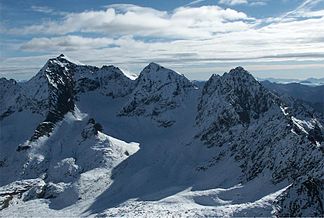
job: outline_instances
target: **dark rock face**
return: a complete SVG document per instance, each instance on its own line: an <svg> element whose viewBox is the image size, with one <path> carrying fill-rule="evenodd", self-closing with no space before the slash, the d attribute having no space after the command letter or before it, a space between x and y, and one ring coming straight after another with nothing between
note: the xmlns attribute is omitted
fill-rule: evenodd
<svg viewBox="0 0 324 218"><path fill-rule="evenodd" d="M243 125L247 125L252 120L257 119L266 111L278 100L276 96L269 92L246 71L242 67L238 67L233 69L228 73L226 73L222 76L214 75L207 81L203 88L201 99L198 106L197 124L205 122L202 118L208 114L221 114L219 122L214 122L215 127L219 128L217 129L228 128L232 123L237 124L237 121Z"/></svg>
<svg viewBox="0 0 324 218"><path fill-rule="evenodd" d="M297 107L289 108L284 105L288 105L266 89L247 72L243 68L239 67L221 76L214 75L206 83L202 91L198 108L198 113L196 119L196 124L200 131L196 137L203 141L209 147L217 147L228 155L233 156L235 160L239 161L246 181L252 180L266 170L271 172L271 180L275 183L287 179L292 181L303 175L318 165L322 159L323 155L318 145L322 143L323 128L315 117L311 116L313 113L305 108ZM217 161L221 156L213 158Z"/></svg>
<svg viewBox="0 0 324 218"><path fill-rule="evenodd" d="M92 91L98 89L100 85L98 81L96 81L86 78L82 78L78 80L77 89L76 87L76 92L79 93L79 92L84 93L88 91Z"/></svg>
<svg viewBox="0 0 324 218"><path fill-rule="evenodd" d="M48 61L47 66L44 73L45 73L48 80L48 86L49 94L48 98L49 104L49 110L47 115L45 119L36 129L34 134L29 141L34 141L43 136L49 136L50 132L52 132L55 125L58 121L62 120L65 114L74 110L74 85L73 74L63 65L58 64L55 59L53 59Z"/></svg>
<svg viewBox="0 0 324 218"><path fill-rule="evenodd" d="M314 128L309 131L308 138L313 144L322 143L324 141L324 137L323 136L322 131L318 124L315 124Z"/></svg>
<svg viewBox="0 0 324 218"><path fill-rule="evenodd" d="M281 217L324 217L324 179L310 178L305 179L301 179L288 188L279 198L276 203L276 216Z"/></svg>

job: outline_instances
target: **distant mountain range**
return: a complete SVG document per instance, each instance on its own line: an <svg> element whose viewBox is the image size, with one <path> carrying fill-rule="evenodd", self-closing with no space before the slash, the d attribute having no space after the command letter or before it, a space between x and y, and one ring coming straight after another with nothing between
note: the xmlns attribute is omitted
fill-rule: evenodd
<svg viewBox="0 0 324 218"><path fill-rule="evenodd" d="M288 79L270 78L258 78L258 81L267 81L280 84L297 83L304 85L313 86L317 86L324 85L324 78L310 78L302 80L294 79Z"/></svg>
<svg viewBox="0 0 324 218"><path fill-rule="evenodd" d="M267 81L262 81L261 84L278 95L284 98L285 97L292 97L296 99L300 100L314 108L315 110L324 114L324 85L315 86L311 86L305 85L298 83L290 83L284 84L274 83Z"/></svg>
<svg viewBox="0 0 324 218"><path fill-rule="evenodd" d="M0 217L27 216L56 217L60 216L159 217L173 216L177 217L254 216L310 216L319 217L324 215L324 117L316 103L321 100L321 87L308 87L301 85L284 85L258 81L241 66L221 75L213 75L207 82L193 82L174 71L155 63L148 64L137 77L131 76L114 66L95 67L81 64L61 55L48 61L32 79L21 83L4 78L0 80Z"/></svg>

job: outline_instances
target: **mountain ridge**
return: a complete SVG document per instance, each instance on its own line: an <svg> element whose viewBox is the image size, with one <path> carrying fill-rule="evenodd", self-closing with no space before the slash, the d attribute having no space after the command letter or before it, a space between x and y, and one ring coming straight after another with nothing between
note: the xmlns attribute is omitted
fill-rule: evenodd
<svg viewBox="0 0 324 218"><path fill-rule="evenodd" d="M34 78L20 85L11 80L0 79L0 90L9 90L0 96L2 108L0 147L0 173L8 176L0 179L0 215L8 215L13 211L25 214L14 205L19 205L23 208L35 203L35 211L43 210L52 215L58 215L69 208L73 211L68 215L99 215L116 216L126 210L129 216L138 216L153 208L159 217L165 215L165 211L181 216L186 212L190 216L199 215L216 216L271 216L317 216L323 213L321 193L323 193L324 174L323 169L324 138L323 117L292 98L283 98L267 89L241 66L221 75L213 75L206 83L197 85L178 73L155 63L149 63L135 80L128 78L119 68L112 66L95 67L72 63L64 54L56 58L50 59ZM21 126L25 131L21 132L13 131ZM16 100L23 95L24 102ZM176 210L170 202L176 202ZM32 86L29 92L23 91ZM20 191L12 193L13 188ZM9 102L10 96L16 96ZM44 210L44 198L47 202Z"/></svg>

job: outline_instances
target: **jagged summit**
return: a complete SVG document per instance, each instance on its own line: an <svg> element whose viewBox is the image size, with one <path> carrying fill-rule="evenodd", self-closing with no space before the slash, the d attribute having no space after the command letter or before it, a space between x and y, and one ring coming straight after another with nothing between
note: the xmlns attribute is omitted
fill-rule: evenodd
<svg viewBox="0 0 324 218"><path fill-rule="evenodd" d="M258 119L265 112L274 105L277 100L277 97L264 88L259 82L255 80L253 76L241 67L234 68L228 73L224 73L222 76L214 75L206 82L202 90L202 94L198 108L197 122L206 124L212 121L211 117L217 117L216 120L219 119L222 121L216 121L214 127L217 126L217 129L226 128L234 123L240 123L247 126L251 120ZM223 114L220 119L219 114Z"/></svg>
<svg viewBox="0 0 324 218"><path fill-rule="evenodd" d="M17 84L17 81L13 79L6 79L5 77L1 77L0 80L0 84L2 85L3 84L7 84L5 83L9 84L12 84L13 85Z"/></svg>
<svg viewBox="0 0 324 218"><path fill-rule="evenodd" d="M259 83L257 81L252 74L243 68L244 67L239 66L238 67L231 69L228 73L224 73L222 77L229 78L240 81L246 81Z"/></svg>
<svg viewBox="0 0 324 218"><path fill-rule="evenodd" d="M70 64L74 62L70 61L70 59L66 56L64 54L60 54L58 57L50 59L52 60L56 60L60 61L64 63L69 63Z"/></svg>
<svg viewBox="0 0 324 218"><path fill-rule="evenodd" d="M228 72L226 72L222 75L217 74L213 74L207 82L209 84L214 83L212 82L222 81L227 83L225 84L236 86L238 89L241 83L242 86L243 84L243 83L249 83L251 86L253 83L253 86L261 86L261 84L255 79L253 75L242 67L240 66L237 67L232 69ZM244 84L244 85L248 85L246 84Z"/></svg>
<svg viewBox="0 0 324 218"><path fill-rule="evenodd" d="M213 74L210 78L206 83L205 85L205 89L212 87L213 87L217 88L215 90L213 89L212 91L217 91L218 93L229 94L234 94L232 93L241 94L239 93L244 94L241 92L248 93L252 96L254 96L259 92L267 92L263 86L247 71L244 68L240 66L230 70L228 73L226 72L221 76L217 74Z"/></svg>
<svg viewBox="0 0 324 218"><path fill-rule="evenodd" d="M74 60L63 54L61 54L57 57L53 59L55 59L61 61L63 63L69 64L80 65L84 65L84 64L76 60Z"/></svg>
<svg viewBox="0 0 324 218"><path fill-rule="evenodd" d="M244 67L239 66L235 68L234 68L229 71L230 74L242 74L246 73L247 74L251 74L243 68Z"/></svg>
<svg viewBox="0 0 324 218"><path fill-rule="evenodd" d="M121 70L119 68L113 65L103 65L101 69L105 69L109 70L112 69L117 70Z"/></svg>

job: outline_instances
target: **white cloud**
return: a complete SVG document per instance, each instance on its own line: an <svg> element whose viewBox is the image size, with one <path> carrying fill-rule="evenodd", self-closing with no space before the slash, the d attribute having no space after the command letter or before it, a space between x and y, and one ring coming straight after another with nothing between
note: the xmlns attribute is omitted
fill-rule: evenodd
<svg viewBox="0 0 324 218"><path fill-rule="evenodd" d="M268 0L219 0L219 4L229 5L232 6L237 5L248 4L252 6L261 6L266 5Z"/></svg>
<svg viewBox="0 0 324 218"><path fill-rule="evenodd" d="M294 10L289 12L284 15L285 18L290 18L309 17L318 16L322 16L324 15L323 10L319 10L317 9L314 15L314 11L312 11L313 7L314 9L318 3L323 2L323 0L305 0L301 5Z"/></svg>
<svg viewBox="0 0 324 218"><path fill-rule="evenodd" d="M303 3L300 7L277 18L256 19L236 10L222 8L217 6L181 7L169 12L139 6L119 4L107 6L106 10L94 11L87 11L79 13L71 13L64 16L59 21L55 20L23 28L22 31L26 34L38 33L36 37L24 43L15 44L15 48L31 51L38 51L45 52L54 56L63 52L75 59L85 63L98 65L107 64L114 64L135 72L149 62L155 61L181 70L184 74L186 69L192 72L200 69L206 65L225 64L258 63L260 68L266 69L265 62L269 64L287 62L293 68L296 62L324 62L324 12L313 5ZM7 60L2 61L3 69L8 69L8 63L20 63L15 58L15 62ZM86 32L92 34L82 34Z"/></svg>
<svg viewBox="0 0 324 218"><path fill-rule="evenodd" d="M219 2L220 4L233 5L246 4L249 2L246 0L220 0Z"/></svg>
<svg viewBox="0 0 324 218"><path fill-rule="evenodd" d="M108 38L89 38L78 36L70 35L66 35L68 36L54 37L48 38L44 37L38 38L34 38L21 46L21 49L26 50L32 51L36 51L63 50L61 51L70 50L74 50L93 49L105 47L110 46L108 45L113 45L113 40Z"/></svg>
<svg viewBox="0 0 324 218"><path fill-rule="evenodd" d="M135 36L149 36L173 38L205 38L211 37L216 33L228 32L245 30L249 28L254 20L248 17L245 13L236 11L231 9L226 9L216 6L204 6L195 8L191 7L180 7L171 12L160 11L149 8L141 7L133 5L118 4L108 6L106 10L98 11L87 11L80 13L72 13L65 15L61 21L50 21L35 25L28 26L24 28L8 30L9 32L19 34L37 34L62 35L70 33L81 32L101 33L110 36L134 35Z"/></svg>
<svg viewBox="0 0 324 218"><path fill-rule="evenodd" d="M55 11L51 8L46 6L35 6L35 5L31 7L32 10L36 12L45 13L49 14L54 12Z"/></svg>
<svg viewBox="0 0 324 218"><path fill-rule="evenodd" d="M249 5L254 6L263 6L267 5L267 0L262 0L258 1L251 1L249 4Z"/></svg>
<svg viewBox="0 0 324 218"><path fill-rule="evenodd" d="M106 35L102 37L85 37L73 35L34 38L22 45L20 49L38 51L51 51L90 50L95 49L103 53L116 55L117 57L101 56L116 63L149 61L152 57L165 62L172 60L176 57L184 61L198 61L203 62L251 60L306 60L323 58L324 39L324 16L317 17L310 19L281 19L275 21L253 19L241 12L231 9L224 9L217 6L187 7L180 7L170 13L153 9L131 5L118 5L110 5L105 11L92 11L70 14L65 17L61 26L62 30L98 32ZM312 11L308 10L307 13L315 13L321 15L320 11ZM154 37L152 41L145 40L146 36ZM145 37L141 40L135 40L136 36ZM59 21L50 25L57 26ZM54 31L50 27L47 31Z"/></svg>
<svg viewBox="0 0 324 218"><path fill-rule="evenodd" d="M31 6L30 10L34 12L46 14L52 15L63 16L69 13L62 11L57 11L53 8L46 6L32 5L34 6Z"/></svg>
<svg viewBox="0 0 324 218"><path fill-rule="evenodd" d="M201 3L207 0L195 0L187 4L186 5L186 6L190 6Z"/></svg>

